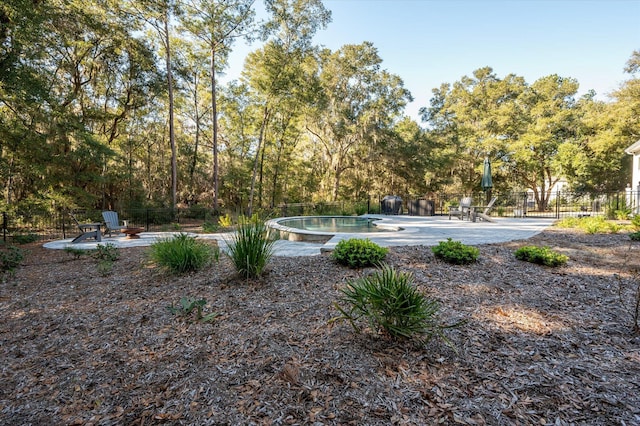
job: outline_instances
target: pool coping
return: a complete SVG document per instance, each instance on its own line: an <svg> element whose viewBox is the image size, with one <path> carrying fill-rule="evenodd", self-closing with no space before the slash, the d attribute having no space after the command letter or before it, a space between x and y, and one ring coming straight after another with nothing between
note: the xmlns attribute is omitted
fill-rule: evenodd
<svg viewBox="0 0 640 426"><path fill-rule="evenodd" d="M366 215L358 216L352 216L332 215L330 216L295 216L281 217L267 220L265 223L271 232L280 240L285 240L297 242L320 242L325 243L339 235L356 235L377 236L384 237L384 234L395 233L404 231L404 227L394 226L386 222L384 217L374 217ZM374 225L381 229L385 229L384 231L370 232L344 232L316 231L286 226L279 223L278 221L310 218L311 217L334 218L356 218L373 220L382 222L382 223Z"/></svg>

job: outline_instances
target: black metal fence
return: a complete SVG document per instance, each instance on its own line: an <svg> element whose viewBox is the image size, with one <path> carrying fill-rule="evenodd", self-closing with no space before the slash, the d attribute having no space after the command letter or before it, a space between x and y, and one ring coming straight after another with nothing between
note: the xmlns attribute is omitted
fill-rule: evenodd
<svg viewBox="0 0 640 426"><path fill-rule="evenodd" d="M39 211L30 211L2 212L2 241L17 240L28 240L27 236L41 240L48 240L68 238L78 235L80 231L73 217L80 223L103 223L102 211L92 210L77 210L72 212L66 211L49 212ZM201 230L205 223L217 224L219 216L211 210L205 209L129 209L118 212L120 223L126 220L128 226L142 227L147 231L188 231Z"/></svg>
<svg viewBox="0 0 640 426"><path fill-rule="evenodd" d="M610 218L618 218L637 213L640 202L640 193L627 190L611 193L557 192L551 193L542 203L538 202L531 192L514 192L502 193L494 192L490 197L497 197L490 215L500 217L539 217L560 219L566 217L572 217L605 215ZM413 197L394 194L394 196L384 195L371 196L364 200L333 203L290 203L280 205L276 213L282 216L322 215L383 214L404 214L421 216L438 215L447 215L450 207L458 205L461 198L469 196L473 197L473 205L479 207L487 205L489 201L486 193L480 192L472 194L433 193L425 197Z"/></svg>
<svg viewBox="0 0 640 426"><path fill-rule="evenodd" d="M629 190L611 193L594 193L558 192L551 194L544 207L539 206L532 194L527 192L493 193L496 201L490 215L500 217L540 217L560 219L565 217L596 216L603 215L609 218L625 218L632 214L640 214L640 192ZM448 215L449 208L458 204L462 196L472 196L476 206L486 205L486 193L479 192L474 194L444 194L434 193L424 197L412 197L400 195L401 203L397 205L398 199L394 198L394 206L385 205L385 195L373 196L359 200L330 203L289 203L261 212L261 216L352 215L393 213L424 216L435 215ZM68 238L78 235L79 231L69 211L33 211L3 212L1 226L3 241L24 240L28 237L46 240ZM199 231L207 223L218 224L218 214L212 210L201 208L185 209L125 209L118 212L120 221L127 220L129 226L143 227L147 231ZM79 222L103 222L101 211L87 211L72 212Z"/></svg>

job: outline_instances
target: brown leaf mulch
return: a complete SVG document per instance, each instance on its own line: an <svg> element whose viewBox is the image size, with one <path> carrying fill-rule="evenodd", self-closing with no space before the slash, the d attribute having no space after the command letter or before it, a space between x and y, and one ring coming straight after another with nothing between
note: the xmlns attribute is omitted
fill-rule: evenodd
<svg viewBox="0 0 640 426"><path fill-rule="evenodd" d="M388 256L388 263L413 274L420 289L441 303L440 321L450 323L466 319L464 326L446 331L454 350L440 339L424 345L394 340L371 332L356 334L348 323L329 321L338 314L333 305L345 283L372 270L351 270L335 264L329 256L273 259L264 278L247 281L237 277L227 257L200 272L184 276L171 276L148 261L145 248L122 249L112 271L105 276L98 271L97 260L32 245L22 267L0 284L0 424L152 425L157 424L219 425L324 424L346 425L431 424L507 425L551 424L640 425L640 338L631 332L631 293L637 282L627 271L638 266L638 246L625 235L587 235L568 230L551 229L529 240L481 246L479 263L469 266L452 266L435 259L429 247L395 247ZM549 268L515 260L513 250L528 244L547 245L571 257L565 267ZM201 323L172 314L166 306L178 303L181 297L206 298L204 313L220 314L212 323ZM619 283L625 286L625 304L619 299Z"/></svg>

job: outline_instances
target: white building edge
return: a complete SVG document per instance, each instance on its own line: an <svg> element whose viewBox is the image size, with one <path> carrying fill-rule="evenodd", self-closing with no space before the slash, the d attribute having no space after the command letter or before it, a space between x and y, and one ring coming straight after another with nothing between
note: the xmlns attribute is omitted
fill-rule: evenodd
<svg viewBox="0 0 640 426"><path fill-rule="evenodd" d="M627 203L635 214L640 214L640 140L625 149L626 153L633 156L631 182L627 187Z"/></svg>

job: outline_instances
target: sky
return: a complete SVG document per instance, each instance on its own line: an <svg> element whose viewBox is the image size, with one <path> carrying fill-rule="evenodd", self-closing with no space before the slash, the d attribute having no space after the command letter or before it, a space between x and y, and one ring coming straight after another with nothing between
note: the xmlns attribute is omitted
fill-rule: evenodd
<svg viewBox="0 0 640 426"><path fill-rule="evenodd" d="M415 100L406 107L405 114L420 122L418 110L429 104L433 89L444 83L453 83L485 66L491 67L499 79L511 74L522 76L530 84L542 77L553 74L574 78L580 83L579 96L594 89L599 100L608 100L607 95L631 77L623 71L634 50L640 50L640 0L342 0L323 0L324 6L332 12L332 21L325 30L319 30L313 41L334 51L346 44L358 44L369 40L377 48L384 69L400 77ZM240 43L235 47L227 73L229 78L238 78L247 53L260 45L247 46Z"/></svg>

